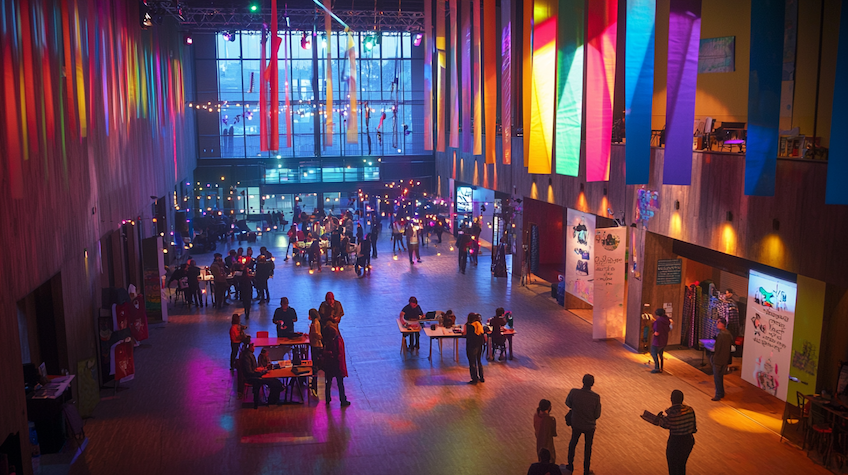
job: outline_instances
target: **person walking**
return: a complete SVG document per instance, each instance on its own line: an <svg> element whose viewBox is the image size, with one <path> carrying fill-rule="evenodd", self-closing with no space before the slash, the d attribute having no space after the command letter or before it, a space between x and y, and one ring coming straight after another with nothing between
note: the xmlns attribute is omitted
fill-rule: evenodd
<svg viewBox="0 0 848 475"><path fill-rule="evenodd" d="M666 315L666 311L662 308L657 308L654 313L655 317L653 324L653 337L650 349L650 353L656 366L650 373L662 373L664 360L664 349L668 341L668 337L672 322L670 318Z"/></svg>
<svg viewBox="0 0 848 475"><path fill-rule="evenodd" d="M344 342L336 327L328 326L323 329L323 370L325 374L325 396L326 404L329 405L331 401L331 392L333 378L337 382L339 397L341 403L341 407L346 407L351 404L346 396L344 384L344 378L348 376L345 355Z"/></svg>
<svg viewBox="0 0 848 475"><path fill-rule="evenodd" d="M567 397L565 403L571 410L571 416L572 435L569 445L567 471L574 472L574 464L575 450L581 434L584 436L584 474L593 474L590 468L593 441L596 427L596 420L601 416L601 405L600 396L591 390L594 384L594 376L590 374L585 374L582 379L583 385L582 389L573 388Z"/></svg>
<svg viewBox="0 0 848 475"><path fill-rule="evenodd" d="M397 252L397 248L399 247L406 251L406 248L403 242L403 237L404 227L402 221L396 219L392 225L393 254Z"/></svg>
<svg viewBox="0 0 848 475"><path fill-rule="evenodd" d="M467 322L463 327L462 334L466 339L466 353L469 363L469 367L471 378L468 384L477 384L477 382L485 382L481 360L482 354L482 348L485 340L485 336L481 321L481 315L474 313L468 313Z"/></svg>
<svg viewBox="0 0 848 475"><path fill-rule="evenodd" d="M731 350L731 346L733 342L733 337L730 332L726 329L727 324L725 318L720 318L717 323L717 327L720 333L716 334L714 351L711 360L713 370L715 389L715 396L710 400L719 402L725 395L724 383L723 378L728 366L732 359Z"/></svg>
<svg viewBox="0 0 848 475"><path fill-rule="evenodd" d="M683 404L684 398L683 392L675 389L671 394L671 400L672 406L665 411L665 416L661 411L658 415L657 425L670 431L667 443L666 456L670 475L685 475L687 462L695 444L694 435L697 431L696 417L694 409L689 406Z"/></svg>
<svg viewBox="0 0 848 475"><path fill-rule="evenodd" d="M323 348L323 338L321 329L320 316L317 309L313 308L308 311L308 317L310 321L309 332L309 336L313 362L313 375L317 375L318 371L322 370ZM317 397L317 376L312 378L311 391L313 396Z"/></svg>
<svg viewBox="0 0 848 475"><path fill-rule="evenodd" d="M457 248L458 252L458 257L459 269L462 274L465 274L467 266L468 258L468 249L470 241L470 236L463 229L459 229L457 236L457 239L455 244Z"/></svg>
<svg viewBox="0 0 848 475"><path fill-rule="evenodd" d="M370 240L372 248L372 256L374 259L378 258L377 247L377 241L380 234L382 230L382 226L380 218L376 216L376 212L373 219L374 224L372 226L370 236Z"/></svg>
<svg viewBox="0 0 848 475"><path fill-rule="evenodd" d="M549 451L549 463L555 463L556 453L555 446L553 438L557 436L556 427L556 421L554 417L550 415L552 405L550 401L545 398L540 401L533 419L536 439L536 452L538 456L543 449Z"/></svg>
<svg viewBox="0 0 848 475"><path fill-rule="evenodd" d="M419 251L419 243L421 236L419 225L408 222L405 232L407 243L410 264L413 264L413 254L419 264L421 262Z"/></svg>
<svg viewBox="0 0 848 475"><path fill-rule="evenodd" d="M344 311L341 303L335 299L333 292L327 292L325 296L325 301L320 304L318 311L321 319L322 329L328 326L334 326L337 330L341 319L344 315Z"/></svg>

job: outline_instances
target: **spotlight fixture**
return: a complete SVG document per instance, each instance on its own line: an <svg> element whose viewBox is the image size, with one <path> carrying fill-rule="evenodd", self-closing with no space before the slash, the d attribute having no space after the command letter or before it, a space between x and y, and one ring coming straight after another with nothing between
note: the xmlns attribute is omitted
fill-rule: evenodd
<svg viewBox="0 0 848 475"><path fill-rule="evenodd" d="M259 4L254 2L249 5L249 11L252 13L257 13L259 10L260 9Z"/></svg>
<svg viewBox="0 0 848 475"><path fill-rule="evenodd" d="M414 36L413 45L417 47L420 46L421 43L423 39L423 35L422 33L418 33Z"/></svg>
<svg viewBox="0 0 848 475"><path fill-rule="evenodd" d="M302 49L307 50L311 48L311 40L307 32L304 32L303 34L300 42Z"/></svg>
<svg viewBox="0 0 848 475"><path fill-rule="evenodd" d="M221 33L223 38L227 41L232 42L234 42L236 38L235 33L230 31L224 31Z"/></svg>
<svg viewBox="0 0 848 475"><path fill-rule="evenodd" d="M192 45L193 43L193 39L191 34L190 32L184 34L184 43L187 45Z"/></svg>

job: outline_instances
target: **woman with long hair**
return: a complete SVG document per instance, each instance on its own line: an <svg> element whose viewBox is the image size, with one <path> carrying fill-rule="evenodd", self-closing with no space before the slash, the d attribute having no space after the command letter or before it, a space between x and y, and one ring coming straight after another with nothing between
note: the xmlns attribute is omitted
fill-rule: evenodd
<svg viewBox="0 0 848 475"><path fill-rule="evenodd" d="M555 464L555 458L556 454L554 440L553 438L557 436L556 429L556 421L554 417L550 415L552 405L550 401L545 398L540 401L533 419L536 438L536 451L538 456L541 450L546 449L550 452L550 462Z"/></svg>
<svg viewBox="0 0 848 475"><path fill-rule="evenodd" d="M471 379L468 384L477 384L477 382L485 382L481 360L482 352L482 348L486 337L481 322L482 319L480 315L472 312L468 314L467 323L464 325L462 333L466 339L466 352L469 364Z"/></svg>
<svg viewBox="0 0 848 475"><path fill-rule="evenodd" d="M332 380L335 378L338 385L339 398L341 402L341 406L345 407L351 404L346 397L343 379L348 376L345 357L344 342L336 327L328 325L323 330L323 368L325 375L325 394L326 404L329 405L331 401L331 396Z"/></svg>

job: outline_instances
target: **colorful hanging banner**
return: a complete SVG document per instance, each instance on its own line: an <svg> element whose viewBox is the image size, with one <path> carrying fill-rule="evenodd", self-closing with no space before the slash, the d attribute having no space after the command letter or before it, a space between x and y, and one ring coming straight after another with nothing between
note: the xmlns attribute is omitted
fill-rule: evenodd
<svg viewBox="0 0 848 475"><path fill-rule="evenodd" d="M291 96L291 90L289 78L291 38L290 32L287 29L283 37L285 38L283 47L284 57L284 115L284 120L286 135L286 148L292 148L292 119Z"/></svg>
<svg viewBox="0 0 848 475"><path fill-rule="evenodd" d="M531 100L529 173L542 174L550 174L552 167L553 129L553 118L555 109L557 13L557 0L536 0L534 4L532 90Z"/></svg>
<svg viewBox="0 0 848 475"><path fill-rule="evenodd" d="M598 0L588 2L586 73L587 88L586 95L586 167L587 181L608 181L609 177L612 124L612 111L615 76L618 0Z"/></svg>
<svg viewBox="0 0 848 475"><path fill-rule="evenodd" d="M433 108L432 67L434 42L432 37L433 33L432 20L432 0L425 0L424 5L424 30L423 34L424 52L424 149L429 151L433 149L433 122L432 118Z"/></svg>
<svg viewBox="0 0 848 475"><path fill-rule="evenodd" d="M472 88L471 65L471 47L472 43L471 34L471 0L460 0L462 8L461 11L461 27L460 31L462 44L461 59L461 123L462 151L465 153L472 153Z"/></svg>
<svg viewBox="0 0 848 475"><path fill-rule="evenodd" d="M512 16L511 12L512 6L512 0L501 0L501 24L502 28L501 37L501 100L502 108L501 112L502 130L502 150L503 156L502 160L503 164L507 165L511 164L512 112ZM487 107L491 107L489 102L487 99Z"/></svg>
<svg viewBox="0 0 848 475"><path fill-rule="evenodd" d="M845 140L839 139L848 129L848 117L845 113L848 108L848 89L843 86L834 88L833 105L831 123L830 156L834 157L828 161L827 170L826 197L826 204L848 204L848 186L844 186L848 180L848 144ZM835 84L848 84L848 8L843 3L840 24L835 79Z"/></svg>
<svg viewBox="0 0 848 475"><path fill-rule="evenodd" d="M74 42L75 60L76 86L79 124L80 138L84 138L88 136L88 127L85 88L85 84L82 57L82 26L80 22L79 9L79 0L76 0L74 6L75 44ZM23 77L21 83L24 84Z"/></svg>
<svg viewBox="0 0 848 475"><path fill-rule="evenodd" d="M279 151L279 134L280 136L279 119L280 108L279 105L279 73L278 64L279 50L282 40L279 36L278 21L278 13L277 0L271 0L271 33L272 43L270 63L269 67L270 69L270 138L269 149L275 151Z"/></svg>
<svg viewBox="0 0 848 475"><path fill-rule="evenodd" d="M482 68L480 38L481 40L481 15L480 0L472 0L472 53L471 57L472 61L472 82L473 104L473 155L482 155L482 131L483 127L482 112L482 88L481 84Z"/></svg>
<svg viewBox="0 0 848 475"><path fill-rule="evenodd" d="M446 129L445 107L446 95L446 69L447 65L446 48L446 13L445 2L442 0L436 0L436 30L435 45L437 53L437 61L436 68L437 72L436 129L436 150L440 152L446 152Z"/></svg>
<svg viewBox="0 0 848 475"><path fill-rule="evenodd" d="M458 49L458 30L459 24L458 17L457 0L450 0L450 26L451 36L450 40L451 44L450 52L451 56L451 62L450 105L451 109L450 116L450 131L449 146L455 148L459 148L459 114L460 110L459 103L458 63L457 59Z"/></svg>
<svg viewBox="0 0 848 475"><path fill-rule="evenodd" d="M486 1L483 5L483 68L485 80L484 86L485 100L484 110L485 114L485 135L486 139L485 156L485 163L494 165L496 156L496 144L497 86L497 56L496 5L494 1Z"/></svg>
<svg viewBox="0 0 848 475"><path fill-rule="evenodd" d="M559 31L557 47L557 99L556 104L555 173L569 176L578 176L582 137L583 75L584 65L584 23L585 19L584 0L560 0L559 9Z"/></svg>
<svg viewBox="0 0 848 475"><path fill-rule="evenodd" d="M774 196L775 190L780 114L780 103L782 83L785 0L752 0L751 9L750 67L748 101L748 125L745 160L745 194L756 196Z"/></svg>
<svg viewBox="0 0 848 475"><path fill-rule="evenodd" d="M17 80L13 60L15 39L13 13L15 0L0 0L0 16L0 50L2 54L3 99L7 105L4 109L3 138L6 168L9 179L10 195L15 199L23 199L22 144L21 133L15 104L17 103L15 85Z"/></svg>
<svg viewBox="0 0 848 475"><path fill-rule="evenodd" d="M627 2L625 64L625 105L626 143L626 184L648 184L649 174L651 150L651 129L654 67L656 0L631 0Z"/></svg>
<svg viewBox="0 0 848 475"><path fill-rule="evenodd" d="M333 107L334 103L333 90L332 65L332 50L331 46L332 30L332 18L329 12L325 12L325 29L327 41L326 52L326 64L325 68L326 76L326 94L325 117L324 144L325 149L333 146L333 139L334 129L333 116L334 112ZM325 0L326 4L330 1Z"/></svg>
<svg viewBox="0 0 848 475"><path fill-rule="evenodd" d="M347 38L347 54L349 62L348 76L349 78L349 86L348 90L349 98L349 110L347 116L347 143L352 144L358 143L358 108L356 70L356 50L353 35L349 28L346 28Z"/></svg>
<svg viewBox="0 0 848 475"><path fill-rule="evenodd" d="M521 81L522 100L523 162L525 167L529 167L531 126L532 79L533 73L533 16L534 8L533 1L528 0L523 2L522 31L522 83Z"/></svg>
<svg viewBox="0 0 848 475"><path fill-rule="evenodd" d="M268 83L265 72L267 69L266 65L268 29L263 26L260 44L260 74L259 109L260 127L260 151L268 151L269 142L268 137L268 122L269 118L268 103Z"/></svg>
<svg viewBox="0 0 848 475"><path fill-rule="evenodd" d="M697 82L697 71L700 40L701 0L670 0L667 82L666 132L663 173L663 183L670 185L691 185L693 143L692 142Z"/></svg>

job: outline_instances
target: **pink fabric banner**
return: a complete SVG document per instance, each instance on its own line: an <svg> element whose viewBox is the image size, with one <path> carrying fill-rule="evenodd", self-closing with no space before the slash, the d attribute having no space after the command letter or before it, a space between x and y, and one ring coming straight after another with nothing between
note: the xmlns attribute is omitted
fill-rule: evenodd
<svg viewBox="0 0 848 475"><path fill-rule="evenodd" d="M424 52L424 150L433 150L433 122L432 118L433 106L432 73L433 51L434 44L432 36L433 32L432 21L432 0L425 0L424 5L424 30L423 34Z"/></svg>
<svg viewBox="0 0 848 475"><path fill-rule="evenodd" d="M282 42L278 34L278 17L277 0L271 0L271 32L272 44L270 62L269 66L270 70L270 123L270 137L269 149L275 151L279 150L279 85L278 54L279 48Z"/></svg>
<svg viewBox="0 0 848 475"><path fill-rule="evenodd" d="M449 146L455 148L459 148L459 91L457 62L458 44L458 19L457 0L450 0L451 38L451 46L450 50L451 54L451 76L450 93L451 97L450 102L451 111L450 116L450 129Z"/></svg>
<svg viewBox="0 0 848 475"><path fill-rule="evenodd" d="M446 132L445 128L446 124L445 112L446 90L446 36L445 32L446 22L446 13L445 2L442 0L437 0L436 5L436 29L435 46L437 53L437 62L436 67L437 72L436 131L437 136L436 141L436 150L440 152L446 152Z"/></svg>
<svg viewBox="0 0 848 475"><path fill-rule="evenodd" d="M292 119L291 96L291 89L289 81L289 56L291 36L288 30L284 34L285 39L283 48L284 52L284 120L286 135L286 148L292 148Z"/></svg>
<svg viewBox="0 0 848 475"><path fill-rule="evenodd" d="M594 0L587 3L588 19L587 25L586 86L586 159L587 181L608 181L609 177L612 124L612 107L615 78L618 0Z"/></svg>
<svg viewBox="0 0 848 475"><path fill-rule="evenodd" d="M471 0L461 0L462 9L461 14L461 20L462 24L460 32L462 41L461 62L461 120L462 142L462 151L465 153L472 153L472 96L471 55L472 38L471 37Z"/></svg>
<svg viewBox="0 0 848 475"><path fill-rule="evenodd" d="M507 165L511 164L512 109L512 20L511 9L512 5L511 0L502 0L501 5L501 24L502 28L501 37L501 95L502 109L501 113L502 129L502 147L503 155L502 162Z"/></svg>
<svg viewBox="0 0 848 475"><path fill-rule="evenodd" d="M483 59L485 106L485 163L494 165L496 157L496 139L497 91L497 54L498 46L497 39L498 33L496 29L497 8L494 0L485 0L483 6L483 36L484 40Z"/></svg>
<svg viewBox="0 0 848 475"><path fill-rule="evenodd" d="M326 65L325 67L326 77L326 96L325 115L324 148L332 147L333 143L333 135L334 131L333 114L334 112L333 107L334 103L333 90L332 65L331 43L332 33L332 19L329 13L325 13L325 28L327 40Z"/></svg>

